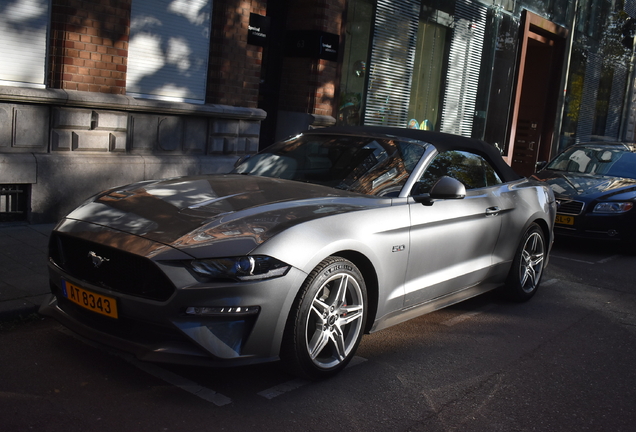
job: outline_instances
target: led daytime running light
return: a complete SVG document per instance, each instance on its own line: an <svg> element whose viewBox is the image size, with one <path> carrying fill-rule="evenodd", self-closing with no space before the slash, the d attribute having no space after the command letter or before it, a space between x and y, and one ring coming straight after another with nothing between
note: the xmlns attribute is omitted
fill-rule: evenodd
<svg viewBox="0 0 636 432"><path fill-rule="evenodd" d="M188 307L186 310L186 314L190 315L205 316L242 316L259 314L260 306L233 306L229 307Z"/></svg>

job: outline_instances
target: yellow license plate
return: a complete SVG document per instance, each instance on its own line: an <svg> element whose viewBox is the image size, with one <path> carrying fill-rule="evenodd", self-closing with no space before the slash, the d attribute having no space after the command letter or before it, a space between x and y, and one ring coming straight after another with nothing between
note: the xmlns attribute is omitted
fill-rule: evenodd
<svg viewBox="0 0 636 432"><path fill-rule="evenodd" d="M556 217L555 223L557 224L566 225L573 225L574 223L574 216L561 215L557 214Z"/></svg>
<svg viewBox="0 0 636 432"><path fill-rule="evenodd" d="M118 318L117 304L116 299L106 296L94 293L77 286L66 281L62 281L63 295L71 301L82 307L97 313L113 318Z"/></svg>

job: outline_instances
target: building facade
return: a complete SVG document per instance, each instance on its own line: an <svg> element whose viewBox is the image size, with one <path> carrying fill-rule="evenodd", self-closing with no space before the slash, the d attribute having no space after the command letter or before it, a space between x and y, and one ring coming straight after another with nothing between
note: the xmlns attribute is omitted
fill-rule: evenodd
<svg viewBox="0 0 636 432"><path fill-rule="evenodd" d="M522 175L532 175L538 161L546 161L559 150L577 142L599 139L634 139L634 122L631 113L633 49L633 1L606 0L406 0L399 2L388 0L349 0L343 63L340 87L338 121L345 124L388 125L436 130L482 139L498 147L509 164Z"/></svg>
<svg viewBox="0 0 636 432"><path fill-rule="evenodd" d="M634 0L0 0L0 222L20 220L32 223L53 222L95 192L126 183L160 177L228 172L237 158L304 129L335 124L384 125L430 129L483 139L499 148L507 162L523 175L531 175L537 163L573 143L598 139L633 139L636 122L633 115L633 74Z"/></svg>

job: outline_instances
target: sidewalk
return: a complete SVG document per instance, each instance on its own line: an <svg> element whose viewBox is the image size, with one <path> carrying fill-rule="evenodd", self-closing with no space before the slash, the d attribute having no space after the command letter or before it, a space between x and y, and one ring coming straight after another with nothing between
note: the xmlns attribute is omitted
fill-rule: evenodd
<svg viewBox="0 0 636 432"><path fill-rule="evenodd" d="M55 224L32 225L22 224L0 224L0 322L28 315L37 311L40 304L49 290L47 263L47 256L48 238Z"/></svg>

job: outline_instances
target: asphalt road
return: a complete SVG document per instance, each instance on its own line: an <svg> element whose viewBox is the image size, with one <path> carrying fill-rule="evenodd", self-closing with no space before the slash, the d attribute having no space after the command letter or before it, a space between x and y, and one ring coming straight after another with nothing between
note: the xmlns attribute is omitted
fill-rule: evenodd
<svg viewBox="0 0 636 432"><path fill-rule="evenodd" d="M365 337L351 366L333 379L315 383L298 380L275 364L224 370L147 364L83 341L52 320L36 320L0 328L0 431L299 431L615 431L634 431L636 414L636 258L612 247L561 242L556 245L540 291L528 304L508 303L492 293Z"/></svg>

